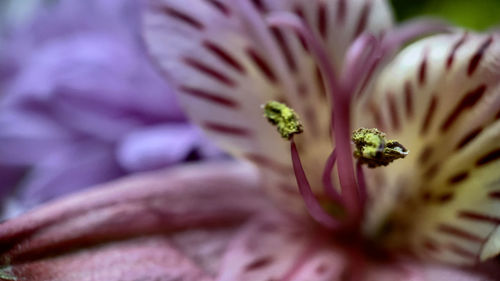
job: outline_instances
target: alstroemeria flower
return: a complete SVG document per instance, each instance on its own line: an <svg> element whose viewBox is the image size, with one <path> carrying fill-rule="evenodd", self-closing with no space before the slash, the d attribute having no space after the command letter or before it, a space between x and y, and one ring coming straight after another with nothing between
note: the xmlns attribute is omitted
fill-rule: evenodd
<svg viewBox="0 0 500 281"><path fill-rule="evenodd" d="M499 107L497 100L500 50L495 35L463 34L440 35L414 44L403 52L378 74L394 50L407 39L441 28L430 23L416 23L392 29L390 13L384 1L230 1L194 1L184 2L152 0L144 21L145 37L151 54L176 88L188 114L230 152L257 164L267 180L265 187L282 209L301 210L302 199L314 220L332 232L331 236L350 236L345 243L360 244L367 240L383 248L408 252L427 261L435 260L460 265L472 264L498 254L495 230L498 223L497 181L494 172L499 155L494 126ZM378 128L410 150L410 156L387 167L368 172L360 164L354 165L351 144L351 132L359 127ZM304 133L292 138L290 158L290 144L280 138L263 117L262 105L272 100L281 101L294 109L303 120ZM244 269L227 274L224 280L246 280ZM278 267L285 249L282 254L267 253ZM269 265L261 271L278 270ZM298 187L292 182L294 169ZM339 180L332 186L332 175ZM336 162L336 173L330 174Z"/></svg>
<svg viewBox="0 0 500 281"><path fill-rule="evenodd" d="M393 29L387 4L381 0L288 1L284 0L152 0L144 17L144 31L149 50L167 78L176 87L189 115L231 152L256 164L263 182L252 166L203 164L175 169L166 174L150 174L122 180L100 189L70 197L3 224L0 228L0 243L4 265L0 273L4 279L37 280L209 280L229 281L376 280L453 280L474 281L499 279L487 268L476 270L442 266L438 261L458 266L471 264L495 253L495 199L493 167L497 158L492 130L496 113L495 88L499 49L496 36L452 34L440 35L410 45L393 60L389 57L404 40L440 28L433 24L421 23ZM351 132L362 126L378 128L410 149L409 156L384 168L369 170L353 162ZM265 119L261 106L271 100L279 100L291 106L302 117L304 133L285 142ZM480 125L481 133L465 132L463 123ZM434 165L434 176L424 164L444 159L448 160ZM257 187L264 187L273 204L257 191ZM473 225L475 229L466 229L463 223Z"/></svg>

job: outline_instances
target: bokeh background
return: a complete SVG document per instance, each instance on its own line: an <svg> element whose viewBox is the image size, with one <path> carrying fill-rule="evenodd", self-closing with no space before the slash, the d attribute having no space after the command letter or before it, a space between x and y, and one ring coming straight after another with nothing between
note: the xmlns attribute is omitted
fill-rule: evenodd
<svg viewBox="0 0 500 281"><path fill-rule="evenodd" d="M394 9L398 20L405 20L419 15L438 16L446 19L455 24L476 30L485 30L500 24L500 0L479 0L475 1L471 0L391 0ZM53 4L59 1L65 0L0 0L0 22L4 24L7 22L18 23L28 18L41 5Z"/></svg>
<svg viewBox="0 0 500 281"><path fill-rule="evenodd" d="M500 24L500 0L412 0L391 0L398 20L403 20L422 15L429 16L437 16L445 19L456 25L466 27L475 30L486 30L494 27Z"/></svg>
<svg viewBox="0 0 500 281"><path fill-rule="evenodd" d="M0 217L11 217L52 199L84 188L134 173L159 169L188 161L215 160L226 157L205 139L195 126L191 125L180 109L170 88L156 71L146 56L141 44L138 23L138 0L0 0ZM402 21L420 16L434 16L443 18L456 25L476 30L498 29L500 25L500 0L391 0L397 20Z"/></svg>

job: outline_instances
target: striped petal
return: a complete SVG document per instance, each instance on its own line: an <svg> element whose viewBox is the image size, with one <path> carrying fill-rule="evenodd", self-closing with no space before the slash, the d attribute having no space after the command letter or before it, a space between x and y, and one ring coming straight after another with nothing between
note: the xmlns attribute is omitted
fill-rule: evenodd
<svg viewBox="0 0 500 281"><path fill-rule="evenodd" d="M291 12L301 17L311 26L317 37L322 39L330 53L331 60L338 69L341 65L348 45L360 33L366 30L379 34L390 26L392 17L384 0L330 0L326 1L244 0L188 0L184 1L166 0L152 0L144 16L143 31L146 43L150 53L164 74L177 89L182 103L188 114L212 137L223 147L235 155L250 160L282 181L273 185L286 186L280 194L297 194L285 178L292 179L289 147L263 117L261 105L271 100L282 101L294 108L303 119L306 130L300 141L309 149L302 153L307 171L320 177L317 167L318 163L323 164L331 148L329 133L329 114L322 83L311 55L298 36L293 32L268 27L264 17L274 12Z"/></svg>
<svg viewBox="0 0 500 281"><path fill-rule="evenodd" d="M424 281L458 280L463 281L485 281L494 280L482 271L468 271L434 265L425 265L409 261L387 260L378 255L375 259L362 256L356 256L356 250L347 245L333 245L331 238L320 233L310 233L314 228L289 217L267 212L263 217L256 217L238 232L229 244L221 265L216 281L241 281L270 280L304 281L313 280L317 281L348 280L371 281L397 281L401 280ZM492 277L498 274L498 270L491 270Z"/></svg>
<svg viewBox="0 0 500 281"><path fill-rule="evenodd" d="M482 35L466 33L436 36L418 42L405 49L383 72L370 99L361 107L360 124L377 127L386 131L390 137L403 143L410 151L410 155L405 159L372 174L372 200L369 228L377 228L386 236L391 245L409 247L417 256L457 264L469 264L496 255L500 250L498 243L500 233L494 231L500 222L500 177L497 172L500 167L500 79L500 37L496 35Z"/></svg>

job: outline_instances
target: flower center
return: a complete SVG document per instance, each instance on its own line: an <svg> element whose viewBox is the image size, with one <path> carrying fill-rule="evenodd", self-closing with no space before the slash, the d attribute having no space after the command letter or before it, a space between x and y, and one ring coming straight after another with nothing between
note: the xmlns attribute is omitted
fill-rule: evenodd
<svg viewBox="0 0 500 281"><path fill-rule="evenodd" d="M292 161L299 190L312 217L324 226L330 229L346 228L358 232L364 215L367 194L365 181L361 165L366 164L370 167L384 166L396 159L405 157L408 152L402 145L395 141L386 141L384 134L375 129L368 130L364 129L356 131L352 137L356 147L354 154L358 160L354 164L353 154L351 150L351 105L358 94L364 92L364 88L372 78L374 71L385 58L397 50L404 42L424 34L443 30L443 25L434 23L407 25L387 32L385 36L379 41L374 35L367 33L360 35L346 52L343 69L339 73L335 68L321 40L317 38L306 22L294 14L285 12L272 14L266 18L268 25L274 27L291 29L302 37L308 46L311 53L315 59L323 79L329 97L331 112L331 130L335 148L330 154L323 173L323 185L325 193L335 204L342 207L345 218L341 221L334 217L323 208L314 195L304 172L293 136L301 132L302 128L294 111L283 105L273 102L265 106L266 116L271 123L277 125L280 132L283 137L290 140ZM336 163L340 187L340 193L333 185L331 176Z"/></svg>
<svg viewBox="0 0 500 281"><path fill-rule="evenodd" d="M284 104L275 101L271 101L264 105L264 115L270 123L276 126L278 131L283 138L291 141L291 153L294 170L300 192L305 202L307 208L311 216L322 225L329 229L335 230L341 228L352 229L352 220L346 219L345 194L339 194L332 184L331 177L331 173L336 160L336 155L335 150L330 156L325 168L324 179L324 187L325 193L333 200L326 202L319 202L312 190L305 174L294 139L294 135L299 134L303 132L303 127L295 111ZM359 209L364 210L366 199L366 187L361 165L366 164L370 167L385 166L396 159L403 158L408 154L408 150L396 141L386 141L385 134L376 129L366 129L362 128L353 132L352 139L356 147L353 157L358 158L357 164L356 185L361 199L359 203ZM352 213L347 213L347 218L352 217ZM344 221L340 221L338 217L343 217ZM357 227L360 225L353 225Z"/></svg>

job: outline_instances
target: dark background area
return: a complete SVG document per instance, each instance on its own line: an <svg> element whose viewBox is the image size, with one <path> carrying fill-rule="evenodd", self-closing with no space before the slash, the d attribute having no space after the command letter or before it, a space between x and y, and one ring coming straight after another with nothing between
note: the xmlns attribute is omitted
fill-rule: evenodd
<svg viewBox="0 0 500 281"><path fill-rule="evenodd" d="M430 16L437 16L445 19L456 25L476 30L486 30L492 28L500 28L500 0L412 0L391 0L397 19L401 21L421 15Z"/></svg>

